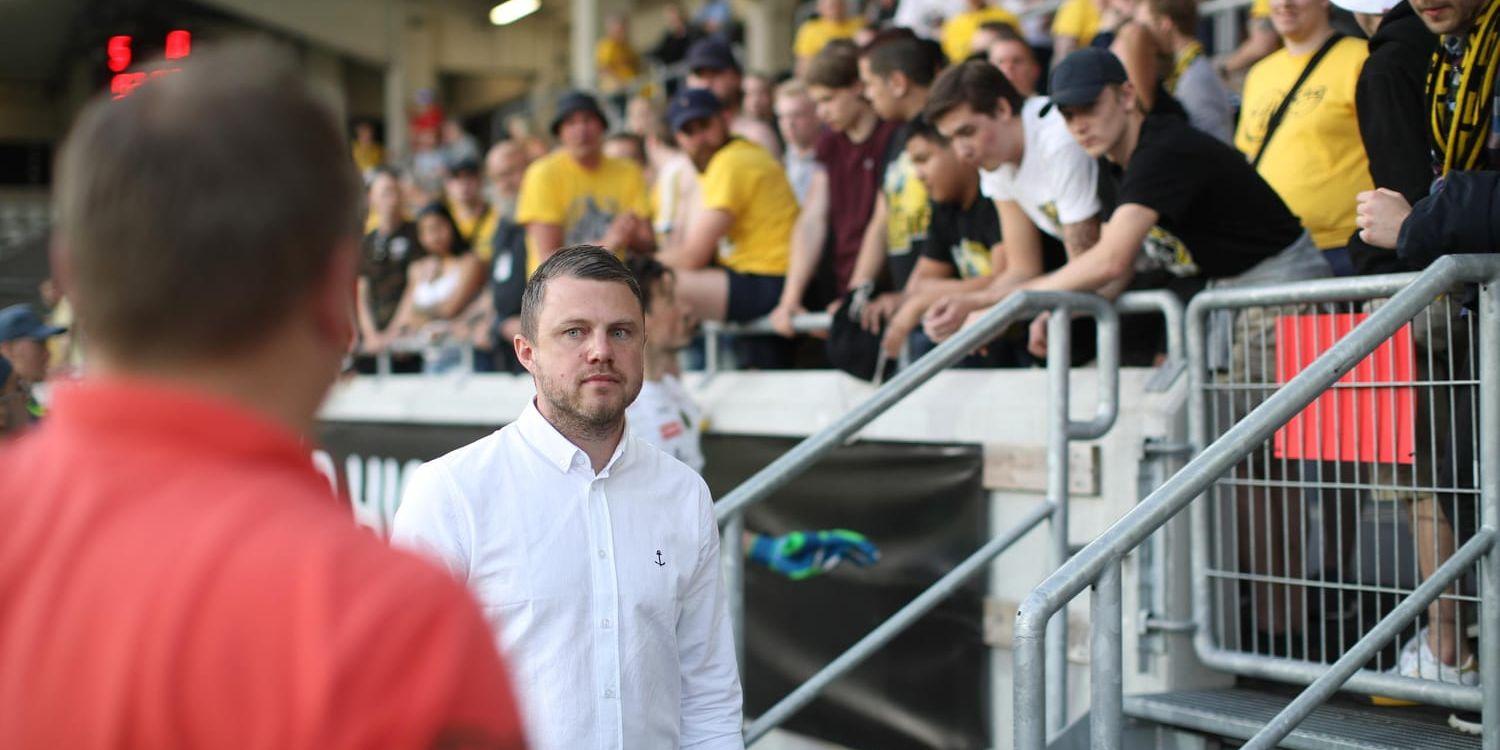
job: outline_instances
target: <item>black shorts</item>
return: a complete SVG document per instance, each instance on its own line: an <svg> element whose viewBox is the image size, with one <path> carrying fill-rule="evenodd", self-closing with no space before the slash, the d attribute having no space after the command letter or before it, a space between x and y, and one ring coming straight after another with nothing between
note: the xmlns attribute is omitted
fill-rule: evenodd
<svg viewBox="0 0 1500 750"><path fill-rule="evenodd" d="M767 315L780 301L785 279L781 276L772 276L740 273L724 268L728 278L727 320L734 322L747 322Z"/></svg>

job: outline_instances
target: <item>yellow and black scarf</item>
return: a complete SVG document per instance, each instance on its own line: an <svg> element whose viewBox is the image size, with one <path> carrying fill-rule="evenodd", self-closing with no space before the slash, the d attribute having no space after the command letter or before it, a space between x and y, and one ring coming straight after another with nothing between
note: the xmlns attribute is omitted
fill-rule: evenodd
<svg viewBox="0 0 1500 750"><path fill-rule="evenodd" d="M1459 41L1446 37L1434 52L1426 87L1433 144L1434 169L1443 177L1452 170L1473 170L1482 166L1491 130L1491 117L1495 115L1493 103L1497 59L1500 55L1500 0L1491 0L1463 37L1461 52L1449 47Z"/></svg>
<svg viewBox="0 0 1500 750"><path fill-rule="evenodd" d="M1172 70L1164 79L1164 86L1169 93L1175 93L1177 85L1181 77L1195 60L1202 55L1204 49L1201 43L1194 41L1180 51L1175 57Z"/></svg>

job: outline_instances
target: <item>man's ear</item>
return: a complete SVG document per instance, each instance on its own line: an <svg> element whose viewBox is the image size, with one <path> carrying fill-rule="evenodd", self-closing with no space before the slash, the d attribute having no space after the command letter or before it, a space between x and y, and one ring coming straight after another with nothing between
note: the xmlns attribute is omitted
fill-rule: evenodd
<svg viewBox="0 0 1500 750"><path fill-rule="evenodd" d="M897 97L903 97L911 88L911 80L902 72L898 70L892 72L886 81L892 92Z"/></svg>
<svg viewBox="0 0 1500 750"><path fill-rule="evenodd" d="M513 347L518 361L527 371L535 375L536 371L534 366L535 358L535 349L533 344L528 340L524 334L518 334L513 337Z"/></svg>

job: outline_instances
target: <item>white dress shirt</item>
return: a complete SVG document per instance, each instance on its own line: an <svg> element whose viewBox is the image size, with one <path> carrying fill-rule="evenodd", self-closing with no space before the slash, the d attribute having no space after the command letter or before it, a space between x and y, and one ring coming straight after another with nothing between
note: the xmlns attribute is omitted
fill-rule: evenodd
<svg viewBox="0 0 1500 750"><path fill-rule="evenodd" d="M392 541L432 555L468 585L481 604L509 665L531 746L539 750L653 750L671 748L742 748L742 697L718 559L719 538L708 487L693 470L627 433L607 465L596 475L586 454L561 435L531 404L510 426L421 467L411 475L395 518Z"/></svg>
<svg viewBox="0 0 1500 750"><path fill-rule="evenodd" d="M627 409L628 428L631 433L681 461L700 474L704 468L705 460L701 447L702 412L676 377L667 373L658 381L645 381L637 398Z"/></svg>

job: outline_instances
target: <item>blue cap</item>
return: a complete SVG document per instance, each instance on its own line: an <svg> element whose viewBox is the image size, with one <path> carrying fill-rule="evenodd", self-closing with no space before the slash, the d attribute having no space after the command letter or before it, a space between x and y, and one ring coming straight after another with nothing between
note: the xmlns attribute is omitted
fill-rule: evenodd
<svg viewBox="0 0 1500 750"><path fill-rule="evenodd" d="M22 339L45 340L58 334L65 333L67 329L48 325L30 305L18 304L0 310L0 342L5 342Z"/></svg>
<svg viewBox="0 0 1500 750"><path fill-rule="evenodd" d="M700 89L686 89L678 93L669 104L667 119L673 132L680 132L685 125L694 120L710 117L722 111L723 105L710 90Z"/></svg>
<svg viewBox="0 0 1500 750"><path fill-rule="evenodd" d="M708 37L695 42L690 48L685 58L685 65L688 71L692 72L700 70L742 70L731 49L727 43L717 37Z"/></svg>
<svg viewBox="0 0 1500 750"><path fill-rule="evenodd" d="M585 91L571 90L560 96L554 117L551 123L550 131L555 138L563 121L572 114L579 112L588 112L594 115L602 123L607 124L607 119L597 100Z"/></svg>
<svg viewBox="0 0 1500 750"><path fill-rule="evenodd" d="M1063 59L1053 70L1049 79L1048 95L1050 102L1043 111L1043 115L1053 106L1077 106L1093 104L1106 86L1127 83L1128 77L1120 60L1112 53L1104 49L1090 47L1076 50Z"/></svg>

